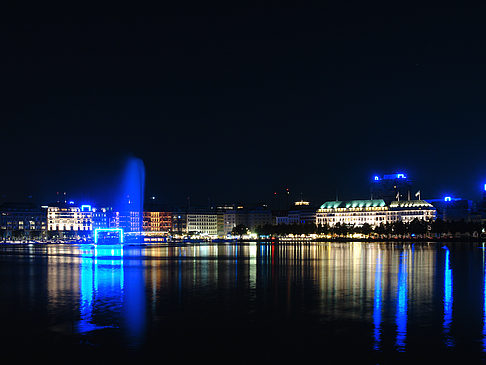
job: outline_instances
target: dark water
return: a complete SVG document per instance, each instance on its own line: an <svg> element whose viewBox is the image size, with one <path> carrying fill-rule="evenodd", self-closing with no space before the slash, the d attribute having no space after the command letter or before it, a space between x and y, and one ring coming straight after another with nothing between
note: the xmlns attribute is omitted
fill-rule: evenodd
<svg viewBox="0 0 486 365"><path fill-rule="evenodd" d="M134 363L141 361L167 363L297 363L305 361L325 363L346 363L350 360L361 363L436 362L478 361L486 359L486 290L485 251L482 244L462 243L447 244L347 243L321 243L289 245L199 245L180 247L159 247L112 246L101 248L76 245L0 245L0 349L2 354L15 353L19 360L31 357L65 363L79 362Z"/></svg>

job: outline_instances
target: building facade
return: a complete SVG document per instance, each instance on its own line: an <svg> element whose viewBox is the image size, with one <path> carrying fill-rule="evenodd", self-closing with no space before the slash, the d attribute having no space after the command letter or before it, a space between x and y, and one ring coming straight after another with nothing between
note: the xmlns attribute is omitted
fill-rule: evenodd
<svg viewBox="0 0 486 365"><path fill-rule="evenodd" d="M109 228L110 226L110 216L113 212L108 208L93 208L92 210L92 214L93 230L103 228Z"/></svg>
<svg viewBox="0 0 486 365"><path fill-rule="evenodd" d="M256 209L252 209L248 211L247 220L248 218L248 223L247 225L249 229L253 232L256 228L260 226L271 225L273 220L271 210L264 208L258 208Z"/></svg>
<svg viewBox="0 0 486 365"><path fill-rule="evenodd" d="M6 239L21 238L29 239L32 238L45 238L45 234L47 229L47 210L44 208L40 208L32 204L24 203L5 203L0 206L0 238Z"/></svg>
<svg viewBox="0 0 486 365"><path fill-rule="evenodd" d="M472 200L448 197L441 199L434 199L426 200L430 203L436 208L437 212L437 218L442 220L451 222L454 221L461 221L470 222L475 220L475 214Z"/></svg>
<svg viewBox="0 0 486 365"><path fill-rule="evenodd" d="M187 214L188 213L179 211L180 212L173 212L172 215L172 228L171 232L174 234L179 235L187 234Z"/></svg>
<svg viewBox="0 0 486 365"><path fill-rule="evenodd" d="M142 228L140 213L137 211L114 211L109 214L109 228L122 228L125 233L130 232L140 232Z"/></svg>
<svg viewBox="0 0 486 365"><path fill-rule="evenodd" d="M143 231L156 232L170 232L172 229L172 212L147 211L143 211Z"/></svg>
<svg viewBox="0 0 486 365"><path fill-rule="evenodd" d="M215 237L218 235L217 214L210 212L205 213L201 212L194 212L190 213L187 213L187 234L195 234L211 236Z"/></svg>
<svg viewBox="0 0 486 365"><path fill-rule="evenodd" d="M415 219L430 221L435 219L436 215L436 209L429 203L423 200L394 201L388 204L382 199L376 199L372 200L332 201L325 202L318 210L316 216L316 224L333 226L339 223L355 226L361 226L366 223L373 227L379 226L380 224L391 223L401 221L405 223L410 222Z"/></svg>
<svg viewBox="0 0 486 365"><path fill-rule="evenodd" d="M248 222L247 219L247 215L246 211L242 210L234 209L224 211L223 216L223 229L222 236L225 237L232 232L234 227L238 225L243 225L247 226Z"/></svg>
<svg viewBox="0 0 486 365"><path fill-rule="evenodd" d="M93 228L91 207L88 209L70 205L60 204L55 206L49 206L47 209L47 230L53 232L61 232L65 235L86 235L91 233Z"/></svg>

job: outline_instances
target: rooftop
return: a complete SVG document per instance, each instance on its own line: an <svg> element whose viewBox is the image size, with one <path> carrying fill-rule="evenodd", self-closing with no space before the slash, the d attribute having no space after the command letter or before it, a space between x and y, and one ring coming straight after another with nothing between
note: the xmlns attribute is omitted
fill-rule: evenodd
<svg viewBox="0 0 486 365"><path fill-rule="evenodd" d="M422 207L433 208L433 205L424 200L405 200L403 201L394 201L390 203L390 208L420 208Z"/></svg>
<svg viewBox="0 0 486 365"><path fill-rule="evenodd" d="M374 199L372 200L361 200L339 201L328 201L321 205L320 209L355 208L367 208L386 207L387 205L383 199ZM388 206L390 208L433 208L433 205L424 200L406 200L402 201L395 201L391 202Z"/></svg>
<svg viewBox="0 0 486 365"><path fill-rule="evenodd" d="M383 199L375 199L373 200L361 200L339 201L328 201L321 205L320 209L326 209L347 208L357 208L380 207L385 207L386 205Z"/></svg>

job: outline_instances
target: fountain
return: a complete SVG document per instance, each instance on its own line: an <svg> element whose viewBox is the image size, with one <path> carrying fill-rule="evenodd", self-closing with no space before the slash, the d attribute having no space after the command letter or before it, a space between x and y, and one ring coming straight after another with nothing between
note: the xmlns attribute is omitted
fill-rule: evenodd
<svg viewBox="0 0 486 365"><path fill-rule="evenodd" d="M94 243L97 244L99 240L105 242L107 239L113 241L113 235L118 243L125 243L127 238L131 242L140 240L141 236L143 221L144 188L145 182L145 169L143 161L138 158L132 157L127 160L125 169L120 179L120 186L116 195L117 197L114 203L114 210L106 222L107 225L96 228L94 232Z"/></svg>
<svg viewBox="0 0 486 365"><path fill-rule="evenodd" d="M144 195L145 175L145 167L143 161L138 158L132 157L128 159L124 173L122 178L122 182L120 194L120 198L118 202L119 222L119 228L121 228L127 233L134 233L136 234L142 231Z"/></svg>

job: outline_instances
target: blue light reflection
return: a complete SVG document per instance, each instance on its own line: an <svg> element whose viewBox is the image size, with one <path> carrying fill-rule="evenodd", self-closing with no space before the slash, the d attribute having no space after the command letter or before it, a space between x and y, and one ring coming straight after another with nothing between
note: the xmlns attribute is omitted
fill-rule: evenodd
<svg viewBox="0 0 486 365"><path fill-rule="evenodd" d="M118 233L119 244L120 243L121 245L124 241L124 230L121 228L96 228L94 231L94 243L97 244L99 239L99 233L101 232L110 234L111 233Z"/></svg>
<svg viewBox="0 0 486 365"><path fill-rule="evenodd" d="M145 293L143 264L138 260L134 260L132 256L138 256L142 253L134 248L130 250L130 256L127 257L127 252L122 245L95 246L81 250L80 275L80 319L77 325L78 333L85 334L89 332L106 328L123 328L130 346L138 346L141 342L145 332ZM104 312L108 311L110 315L96 316L98 308Z"/></svg>
<svg viewBox="0 0 486 365"><path fill-rule="evenodd" d="M404 251L400 255L399 271L398 276L397 304L396 315L396 323L397 329L396 346L398 351L401 352L405 351L405 345L407 326L407 259L407 255Z"/></svg>
<svg viewBox="0 0 486 365"><path fill-rule="evenodd" d="M115 248L108 247L101 249L96 248L82 251L80 269L80 320L77 327L79 333L84 333L99 329L110 327L115 327L114 323L106 324L100 324L94 323L93 316L96 307L95 303L102 303L108 301L111 303L120 303L123 287L123 249L119 247Z"/></svg>
<svg viewBox="0 0 486 365"><path fill-rule="evenodd" d="M453 292L453 282L452 271L450 268L450 253L449 248L445 247L445 252L444 275L444 299L443 297L444 313L443 327L445 338L445 342L446 346L451 347L455 345L450 335L450 330L452 319Z"/></svg>
<svg viewBox="0 0 486 365"><path fill-rule="evenodd" d="M482 244L483 252L483 328L482 332L483 336L483 352L486 352L486 275L485 254L485 243Z"/></svg>
<svg viewBox="0 0 486 365"><path fill-rule="evenodd" d="M376 259L375 276L374 301L373 321L374 327L374 350L380 350L381 338L382 302L382 272L381 253L382 252L378 251L378 255Z"/></svg>

